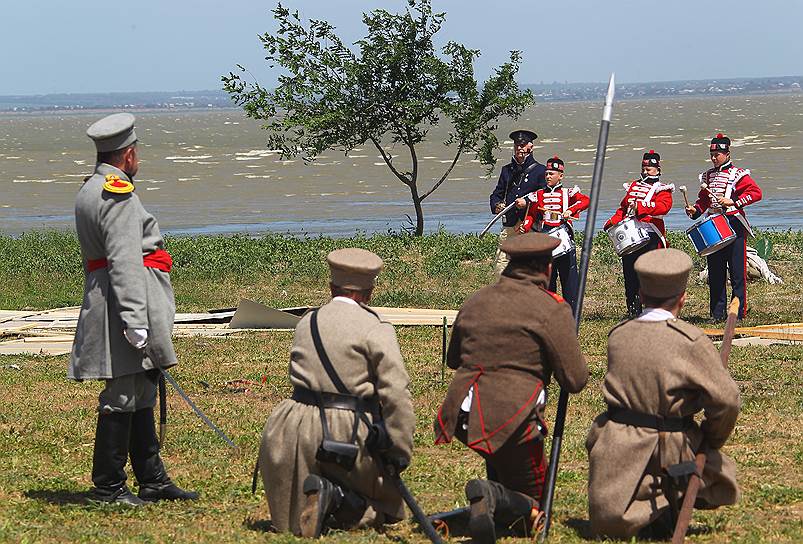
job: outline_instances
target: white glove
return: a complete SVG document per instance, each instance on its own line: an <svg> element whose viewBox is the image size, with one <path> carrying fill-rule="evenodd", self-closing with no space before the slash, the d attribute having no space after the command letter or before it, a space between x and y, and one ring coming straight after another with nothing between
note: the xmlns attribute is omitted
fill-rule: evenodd
<svg viewBox="0 0 803 544"><path fill-rule="evenodd" d="M137 349L142 349L146 347L148 339L148 329L137 329L127 328L124 332L125 337L131 345Z"/></svg>

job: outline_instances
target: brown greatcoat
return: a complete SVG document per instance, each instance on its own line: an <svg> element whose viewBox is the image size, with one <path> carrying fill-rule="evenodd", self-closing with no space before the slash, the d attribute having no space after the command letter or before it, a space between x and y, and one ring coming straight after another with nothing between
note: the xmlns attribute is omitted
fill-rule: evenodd
<svg viewBox="0 0 803 544"><path fill-rule="evenodd" d="M600 414L593 422L585 444L589 454L589 513L593 533L616 537L630 537L659 516L669 504L662 490L659 479L664 467L692 460L704 437L710 447L698 499L699 506L711 508L737 502L739 493L733 461L719 451L733 430L740 407L739 389L724 367L714 345L701 330L679 319L670 319L665 321L649 321L629 320L618 325L609 333L608 352L608 367L603 386L604 400L611 406L664 417L686 417L703 410L703 422L684 432L659 432L654 429L621 424L610 420L607 413Z"/></svg>
<svg viewBox="0 0 803 544"><path fill-rule="evenodd" d="M577 340L575 322L569 305L560 297L545 290L549 277L513 262L506 269L496 284L481 289L464 303L455 321L447 354L447 365L456 371L434 424L437 443L449 442L453 437L461 405L470 387L474 386L474 399L471 405L467 433L467 445L473 449L490 454L495 453L525 422L530 423L537 417L536 400L553 373L561 387L571 393L579 392L587 383L588 369Z"/></svg>
<svg viewBox="0 0 803 544"><path fill-rule="evenodd" d="M369 431L364 423L360 423L357 439L360 451L353 469L348 472L336 465L318 462L314 457L322 440L321 422L318 408L288 398L275 407L265 424L259 454L259 463L273 524L279 531L300 534L299 516L304 506L303 481L311 473L322 475L364 496L380 521L383 514L400 520L405 517L404 504L393 484L385 478L364 445ZM337 373L351 394L361 397L378 395L388 433L393 443L390 454L409 460L412 453L415 419L409 387L409 381L393 326L383 321L370 308L334 299L319 309L318 324L322 344ZM317 391L336 393L337 389L328 376L318 356L312 339L309 314L296 327L289 368L291 384ZM354 418L354 412L338 409L325 409L332 440L346 441L350 439Z"/></svg>

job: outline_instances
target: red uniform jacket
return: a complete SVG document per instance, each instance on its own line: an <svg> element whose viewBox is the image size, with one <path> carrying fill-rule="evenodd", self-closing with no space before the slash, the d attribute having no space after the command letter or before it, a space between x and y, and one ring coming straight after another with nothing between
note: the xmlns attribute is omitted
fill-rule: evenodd
<svg viewBox="0 0 803 544"><path fill-rule="evenodd" d="M546 187L528 195L527 199L531 204L524 222L524 231L529 232L535 224L540 230L547 230L562 224L564 220L560 216L565 210L570 210L573 216L577 217L581 211L586 210L590 203L589 197L581 193L579 187L576 186L570 189L564 188L560 183L554 187ZM569 219L565 221L570 225L573 220ZM552 213L544 213L543 209Z"/></svg>
<svg viewBox="0 0 803 544"><path fill-rule="evenodd" d="M664 184L659 181L651 183L638 179L624 185L627 191L614 215L604 224L604 230L617 224L626 218L628 209L632 203L636 202L635 218L643 222L652 224L659 230L662 239L665 235L665 227L663 218L670 210L672 206L672 192L674 188L674 184Z"/></svg>
<svg viewBox="0 0 803 544"><path fill-rule="evenodd" d="M762 190L751 177L749 170L736 167L730 162L718 168L713 168L699 175L699 182L707 184L708 189L701 188L694 206L697 211L695 218L710 209L714 211L720 211L721 207L713 203L709 193L713 193L717 198L725 197L734 200L735 205L724 211L728 215L735 215L740 214L746 222L746 218L743 208L762 199Z"/></svg>

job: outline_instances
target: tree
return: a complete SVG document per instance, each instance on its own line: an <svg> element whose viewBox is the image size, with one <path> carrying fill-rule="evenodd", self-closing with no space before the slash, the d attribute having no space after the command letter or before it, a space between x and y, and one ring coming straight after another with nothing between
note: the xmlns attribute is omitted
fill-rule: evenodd
<svg viewBox="0 0 803 544"><path fill-rule="evenodd" d="M270 68L278 66L284 69L274 90L270 90L255 82L246 82L240 75L247 70L238 64L238 71L222 77L224 88L249 117L264 121L263 127L268 133L268 148L280 150L283 157L301 156L305 161L312 160L326 149L342 150L346 155L369 142L377 149L392 173L409 188L416 214L415 235L422 235L424 226L422 202L445 182L462 155L473 150L480 163L492 168L495 163L493 151L499 147L495 134L500 116L516 118L534 102L531 91L521 91L514 78L521 62L521 52L511 51L509 60L497 68L480 89L474 76L473 62L481 53L451 41L438 53L433 42L445 19L445 13L433 13L429 0L407 0L407 10L398 14L378 9L362 15L368 34L349 47L335 34L335 28L326 21L311 20L305 25L297 11L292 12L280 4L272 12L278 24L276 32L259 35ZM428 130L444 120L452 124L444 143L455 155L444 173L422 192L419 188L419 173L416 146L426 138ZM391 150L397 143L410 154L405 168Z"/></svg>

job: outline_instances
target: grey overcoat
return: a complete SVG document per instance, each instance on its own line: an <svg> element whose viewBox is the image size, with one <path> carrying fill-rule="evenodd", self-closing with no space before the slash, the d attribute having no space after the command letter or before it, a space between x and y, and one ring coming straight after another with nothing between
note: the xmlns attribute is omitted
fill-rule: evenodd
<svg viewBox="0 0 803 544"><path fill-rule="evenodd" d="M117 194L103 189L107 176L118 176L121 180L131 181L126 174L111 165L98 163L94 173L79 190L75 204L76 227L84 263L85 279L84 294L71 355L68 377L74 379L108 379L145 371L157 366L170 367L177 362L171 338L175 309L174 296L168 272L143 266L143 255L165 247L156 219L145 210L135 192ZM132 347L122 334L125 328L148 329L147 355ZM87 260L106 258L108 265L90 273L87 268Z"/></svg>
<svg viewBox="0 0 803 544"><path fill-rule="evenodd" d="M617 326L610 332L608 346L608 366L603 385L604 399L609 406L665 417L685 417L703 411L704 416L701 426L695 424L686 432L665 432L613 422L605 412L594 419L585 444L589 454L589 514L593 533L617 537L630 537L656 518L669 504L658 483L658 477L666 466L692 460L704 437L710 446L698 499L699 505L711 508L736 502L739 494L734 462L720 451L735 426L740 406L739 388L722 364L718 353L709 339L700 329L679 319L654 322L631 320Z"/></svg>
<svg viewBox="0 0 803 544"><path fill-rule="evenodd" d="M357 441L361 449L355 467L348 472L336 465L316 462L315 455L323 437L318 408L289 399L283 401L274 408L265 425L260 448L259 463L273 524L279 531L300 534L299 515L304 505L303 482L308 474L315 473L339 482L367 498L369 505L377 512L399 519L406 517L403 502L392 483L384 477L365 447L368 430L364 423L360 423ZM351 394L363 397L378 395L387 429L394 446L391 453L409 460L412 453L415 419L409 387L409 378L404 365L393 325L383 321L371 309L335 299L322 307L318 314L318 325L323 345L336 371ZM307 314L296 327L289 368L292 385L325 392L338 392L318 358L311 335L310 318ZM350 438L354 417L354 412L335 409L326 409L332 439L346 441Z"/></svg>

